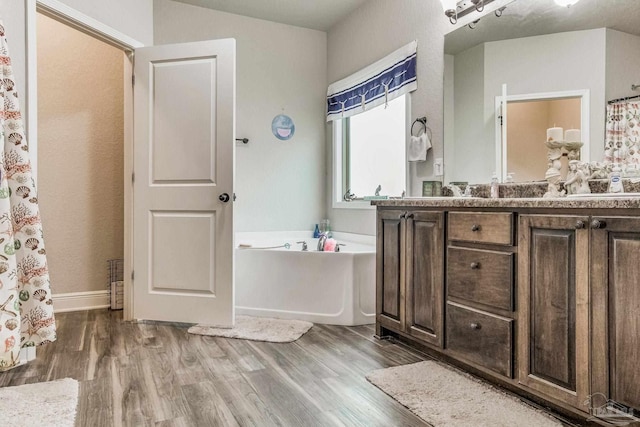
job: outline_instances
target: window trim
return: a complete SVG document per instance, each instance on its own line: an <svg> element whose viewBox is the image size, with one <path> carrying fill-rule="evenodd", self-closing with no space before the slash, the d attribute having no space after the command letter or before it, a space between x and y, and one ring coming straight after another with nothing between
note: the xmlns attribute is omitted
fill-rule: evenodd
<svg viewBox="0 0 640 427"><path fill-rule="evenodd" d="M345 144L343 142L345 134L348 130L348 125L344 126L345 119L332 120L332 149L333 153L332 178L332 209L348 209L373 210L377 207L372 205L369 200L358 199L348 202L344 201L343 197L347 189L348 183L342 181L348 167L344 161L346 155L347 156ZM405 129L407 129L405 136L405 143L406 145L410 136L411 112L411 93L405 93ZM407 194L410 194L411 179L410 170L410 165L407 161L407 149L405 144L405 185Z"/></svg>

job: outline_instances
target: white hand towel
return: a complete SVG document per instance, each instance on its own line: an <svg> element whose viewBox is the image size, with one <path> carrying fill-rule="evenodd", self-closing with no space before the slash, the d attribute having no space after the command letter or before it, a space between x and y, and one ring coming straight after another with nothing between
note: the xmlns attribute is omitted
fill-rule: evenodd
<svg viewBox="0 0 640 427"><path fill-rule="evenodd" d="M426 161L427 152L431 147L432 145L427 133L426 131L419 136L411 136L409 143L408 152L408 161L415 162Z"/></svg>

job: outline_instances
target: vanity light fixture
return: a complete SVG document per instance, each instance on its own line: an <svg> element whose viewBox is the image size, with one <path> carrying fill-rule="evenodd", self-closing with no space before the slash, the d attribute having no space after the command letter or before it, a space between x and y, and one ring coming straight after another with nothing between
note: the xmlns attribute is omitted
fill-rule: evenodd
<svg viewBox="0 0 640 427"><path fill-rule="evenodd" d="M560 6L565 7L569 7L577 3L580 0L555 0L555 3Z"/></svg>
<svg viewBox="0 0 640 427"><path fill-rule="evenodd" d="M442 6L444 10L445 15L447 16L452 24L456 24L457 22L457 1L455 0L441 0Z"/></svg>
<svg viewBox="0 0 640 427"><path fill-rule="evenodd" d="M475 9L479 12L482 12L484 9L484 0L471 0L471 2L475 5Z"/></svg>
<svg viewBox="0 0 640 427"><path fill-rule="evenodd" d="M457 24L459 18L467 15L475 11L478 12L483 12L485 5L494 1L495 0L440 0L445 14L453 25Z"/></svg>

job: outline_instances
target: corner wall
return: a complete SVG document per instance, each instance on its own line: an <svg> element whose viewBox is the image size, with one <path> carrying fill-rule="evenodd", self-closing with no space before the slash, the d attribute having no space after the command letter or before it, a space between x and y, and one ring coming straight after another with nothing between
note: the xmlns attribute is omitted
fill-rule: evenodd
<svg viewBox="0 0 640 427"><path fill-rule="evenodd" d="M39 187L38 196L47 247L47 256L52 285L55 294L96 291L105 291L107 283L107 260L123 258L124 240L124 199L122 191L124 187L124 70L125 54L118 49L45 16L38 14L38 115Z"/></svg>
<svg viewBox="0 0 640 427"><path fill-rule="evenodd" d="M444 31L449 22L443 14L441 5L438 1L412 0L393 1L369 0L328 31L328 83L339 80L374 62L413 40L418 40L417 67L418 89L411 94L411 121L418 117L425 116L433 133L432 140L433 148L428 152L427 162L410 165L410 183L406 193L411 196L421 196L421 180L440 179L432 174L433 158L443 156L443 123ZM375 209L332 209L331 167L328 167L327 192L328 212L334 230L372 235L376 234ZM327 124L327 164L332 165L332 127Z"/></svg>
<svg viewBox="0 0 640 427"><path fill-rule="evenodd" d="M236 64L236 137L250 139L248 145L236 145L236 180L235 231L313 230L312 226L326 216L325 195L326 180L324 106L327 84L326 69L326 33L179 3L169 0L156 0L154 4L154 38L156 44L172 43L225 38L235 38L237 42ZM294 136L289 141L280 141L272 134L271 123L274 117L282 112L292 118L296 127Z"/></svg>

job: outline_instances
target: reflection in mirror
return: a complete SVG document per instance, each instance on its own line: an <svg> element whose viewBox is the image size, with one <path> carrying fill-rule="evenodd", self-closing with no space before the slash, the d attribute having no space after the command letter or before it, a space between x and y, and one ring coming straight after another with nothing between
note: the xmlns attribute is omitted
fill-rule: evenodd
<svg viewBox="0 0 640 427"><path fill-rule="evenodd" d="M568 98L561 98L537 100L507 101L507 124L506 176L512 177L506 180L529 181L537 181L544 180L545 173L548 168L547 148L544 144L547 128L558 127L565 129L580 129L581 117L581 105L580 98L572 97ZM565 156L562 160L561 176L566 176L568 167L568 160Z"/></svg>
<svg viewBox="0 0 640 427"><path fill-rule="evenodd" d="M630 88L640 80L640 0L617 0L614 8L608 1L582 0L569 8L557 6L554 0L515 0L506 7L500 19L492 14L484 16L472 30L467 25L445 35L445 86L444 108L445 142L445 182L488 183L493 172L499 170L502 154L495 142L500 139L500 110L496 108L496 98L501 96L503 83L507 85L509 97L530 94L556 92L588 92L588 116L559 125L561 118L552 119L543 126L581 129L585 144L582 150L583 160L601 161L604 155L605 111L608 100L640 94ZM506 153L516 150L534 152L532 144L544 147L545 133L531 134L534 130L516 127L510 131L510 104L507 110ZM514 172L515 181L543 180L546 168L545 159L531 172L502 170L503 181L508 172ZM511 142L519 144L518 148L510 149ZM526 120L520 120L529 127L534 125Z"/></svg>

